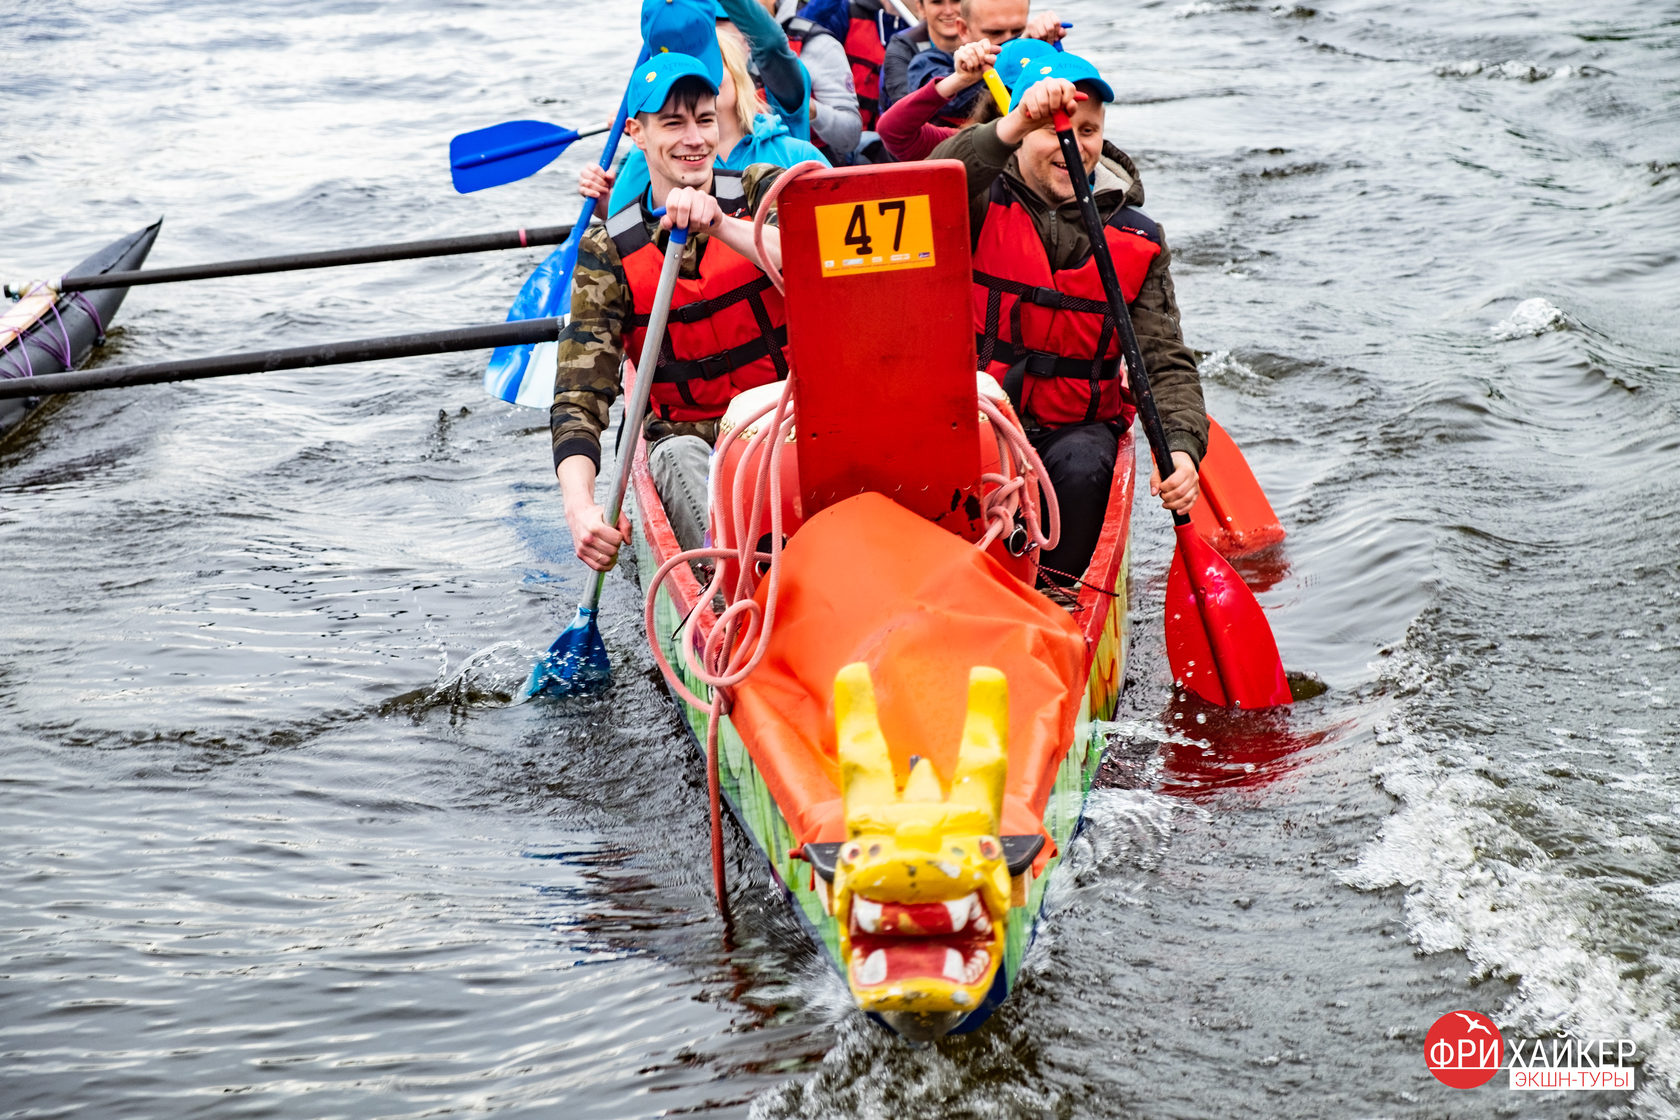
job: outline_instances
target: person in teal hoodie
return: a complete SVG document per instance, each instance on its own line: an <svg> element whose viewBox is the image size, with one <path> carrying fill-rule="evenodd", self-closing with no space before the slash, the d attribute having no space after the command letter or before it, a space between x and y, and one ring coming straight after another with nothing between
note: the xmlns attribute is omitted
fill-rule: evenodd
<svg viewBox="0 0 1680 1120"><path fill-rule="evenodd" d="M740 23L718 23L715 48L721 56L717 102L720 141L714 166L723 170L743 170L756 162L788 167L808 159L828 165L828 161L810 140L809 78L788 44L782 29L755 0L727 0L715 11L719 19L739 17ZM607 216L636 201L650 186L645 158L639 149L633 147L615 175L591 164L580 174L579 191L585 197L607 198ZM763 111L748 68L749 48L737 27L746 31L752 44L751 55L765 81L766 99L771 111ZM785 100L795 88L800 92L791 108ZM710 60L708 50L684 51Z"/></svg>

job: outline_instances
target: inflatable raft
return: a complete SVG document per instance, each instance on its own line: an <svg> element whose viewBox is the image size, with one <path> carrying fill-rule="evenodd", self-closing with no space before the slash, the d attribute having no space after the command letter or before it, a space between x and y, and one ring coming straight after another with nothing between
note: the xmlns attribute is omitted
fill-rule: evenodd
<svg viewBox="0 0 1680 1120"><path fill-rule="evenodd" d="M27 378L77 368L101 340L127 294L128 288L98 289L83 293L60 293L43 283L21 286L23 295L0 314L0 379ZM162 224L161 220L113 242L81 262L69 275L82 276L141 268ZM41 398L0 400L0 437L4 435L41 402Z"/></svg>
<svg viewBox="0 0 1680 1120"><path fill-rule="evenodd" d="M743 563L721 558L722 575L705 589L681 552L641 448L632 468L639 570L648 587L647 629L699 744L715 741L718 790L861 1007L907 1037L924 1039L978 1028L1018 983L1050 882L1076 830L1105 745L1092 724L1115 714L1129 637L1127 592L1135 455L1130 435L1122 437L1101 540L1076 592L1052 598L1035 588L1037 516L1054 517L1029 453L1012 453L1008 401L975 366L966 222L931 222L966 206L962 165L943 161L885 169L848 169L804 176L779 199L793 375L787 403L774 384L735 399L712 461L712 540L723 547L751 538ZM755 646L752 668L737 683L711 687L726 655Z"/></svg>

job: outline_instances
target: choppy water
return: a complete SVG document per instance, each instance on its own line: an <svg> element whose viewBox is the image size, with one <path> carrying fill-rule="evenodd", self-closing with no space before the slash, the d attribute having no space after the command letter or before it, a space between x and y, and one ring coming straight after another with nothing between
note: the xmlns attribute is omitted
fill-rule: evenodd
<svg viewBox="0 0 1680 1120"><path fill-rule="evenodd" d="M581 589L548 471L544 417L483 398L477 358L441 358L86 395L0 452L0 1107L7 1116L752 1115L758 1117L1673 1116L1680 1112L1680 334L1680 9L1671 4L1071 3L1058 7L1121 94L1109 131L1143 165L1150 212L1168 228L1187 337L1204 351L1210 406L1243 445L1292 534L1280 557L1251 566L1289 665L1332 686L1272 727L1173 707L1157 625L1169 536L1162 516L1141 509L1133 678L1110 766L1027 986L981 1035L913 1051L856 1018L737 837L732 852L739 931L726 945L710 906L702 773L642 651L631 583L611 580L606 613L618 683L604 699L553 707L508 702ZM0 11L0 272L44 276L163 213L154 266L569 221L568 177L590 150L523 184L464 198L449 192L444 145L454 132L522 115L575 125L608 116L634 49L634 5L46 2ZM535 252L135 290L100 361L123 363L499 320ZM1437 1015L1464 1006L1489 1012L1510 1037L1631 1036L1644 1059L1638 1096L1446 1090L1424 1070L1423 1036Z"/></svg>

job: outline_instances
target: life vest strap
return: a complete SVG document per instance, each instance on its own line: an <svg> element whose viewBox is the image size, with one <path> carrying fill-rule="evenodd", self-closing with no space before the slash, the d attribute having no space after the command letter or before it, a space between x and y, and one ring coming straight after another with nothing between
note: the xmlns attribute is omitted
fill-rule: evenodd
<svg viewBox="0 0 1680 1120"><path fill-rule="evenodd" d="M974 277L975 281L994 292L1014 295L1022 301L1053 310L1066 310L1109 317L1109 303L1068 294L1057 289L1025 284L975 270Z"/></svg>
<svg viewBox="0 0 1680 1120"><path fill-rule="evenodd" d="M998 339L995 343L990 361L1020 367L1023 374L1043 378L1059 377L1087 381L1108 381L1119 376L1120 360L1118 356L1107 359L1071 358L1044 351L1018 348L1007 340Z"/></svg>
<svg viewBox="0 0 1680 1120"><path fill-rule="evenodd" d="M768 277L761 274L757 278L718 296L707 299L696 300L671 309L669 313L669 322L691 324L705 319L744 300L754 299L772 286ZM648 314L632 314L629 325L632 329L646 327L650 318Z"/></svg>
<svg viewBox="0 0 1680 1120"><path fill-rule="evenodd" d="M786 376L786 366L783 351L787 341L786 325L772 329L748 342L713 355L697 359L679 359L662 354L654 373L654 383L680 383L692 380L709 380L728 375L732 371L769 356L775 362L780 376Z"/></svg>

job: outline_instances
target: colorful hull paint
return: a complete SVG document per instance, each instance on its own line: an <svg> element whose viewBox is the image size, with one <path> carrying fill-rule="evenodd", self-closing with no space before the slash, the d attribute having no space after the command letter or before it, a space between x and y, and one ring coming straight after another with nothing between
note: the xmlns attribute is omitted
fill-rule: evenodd
<svg viewBox="0 0 1680 1120"><path fill-rule="evenodd" d="M1136 457L1131 435L1121 440L1104 529L1087 575L1102 575L1081 591L1075 616L1086 638L1089 672L1073 741L1069 744L1044 811L1044 825L1057 846L1043 872L1031 880L1025 906L1011 910L1003 963L988 999L950 1033L964 1033L980 1026L1014 987L1037 925L1047 885L1081 824L1086 798L1101 764L1105 744L1094 723L1114 718L1124 680L1129 634L1130 521ZM719 768L721 792L740 825L749 833L815 939L822 944L832 965L844 977L838 922L825 910L812 865L792 855L799 843L765 783L733 722L724 716L719 729ZM693 612L701 588L684 565L656 592L655 615L664 654L695 696L710 698L711 692L688 669L676 645L685 631L697 645L703 642L716 617L709 611ZM632 490L636 505L635 544L639 571L652 572L679 549L654 488L643 445L633 465ZM686 722L702 754L707 733L708 710L684 704Z"/></svg>

